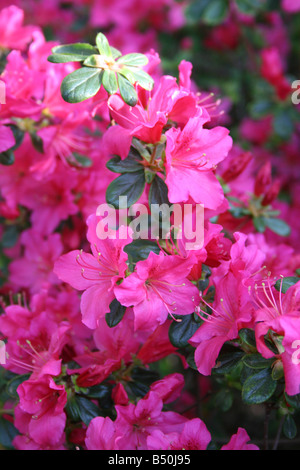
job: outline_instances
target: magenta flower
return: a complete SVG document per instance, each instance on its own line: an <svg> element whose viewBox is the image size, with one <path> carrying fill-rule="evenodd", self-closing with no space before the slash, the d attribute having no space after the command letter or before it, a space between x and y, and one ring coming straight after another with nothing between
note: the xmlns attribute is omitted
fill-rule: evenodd
<svg viewBox="0 0 300 470"><path fill-rule="evenodd" d="M116 239L109 238L102 240L97 237L97 224L101 222L99 217L92 215L87 219L88 229L87 237L91 245L92 254L77 250L72 251L60 257L55 264L54 271L61 280L69 284L74 288L78 290L84 291L81 298L81 308L83 317L83 323L90 328L95 329L100 318L110 311L109 305L115 297L114 288L119 280L124 278L127 267L127 255L123 250L124 246L132 241L129 236L125 239L120 239L120 230L116 231Z"/></svg>
<svg viewBox="0 0 300 470"><path fill-rule="evenodd" d="M156 430L148 437L147 442L148 448L151 450L206 450L211 440L211 436L202 420L195 418L185 423L181 433L163 434L160 430Z"/></svg>
<svg viewBox="0 0 300 470"><path fill-rule="evenodd" d="M232 436L228 444L222 446L220 450L260 450L257 446L253 444L249 444L250 438L244 428L238 428L238 432Z"/></svg>
<svg viewBox="0 0 300 470"><path fill-rule="evenodd" d="M26 434L38 444L42 446L54 446L59 443L63 435L66 421L66 416L64 412L64 408L67 402L67 394L63 385L56 384L51 376L45 376L37 380L27 380L17 387L17 392L21 400L16 409L15 424L17 428L22 434Z"/></svg>
<svg viewBox="0 0 300 470"><path fill-rule="evenodd" d="M158 255L151 251L148 258L137 263L135 271L120 284L116 286L114 290L117 298L121 304L128 307L133 306L135 318L135 329L149 329L165 322L169 313L172 317L175 314L183 315L193 313L198 301L199 297L198 289L187 279L187 277L193 265L193 259L184 259L174 255L167 256L162 252Z"/></svg>
<svg viewBox="0 0 300 470"><path fill-rule="evenodd" d="M0 153L5 151L14 146L15 144L15 139L12 131L9 127L4 125L0 125Z"/></svg>
<svg viewBox="0 0 300 470"><path fill-rule="evenodd" d="M165 133L167 138L166 155L166 181L169 191L169 198L170 202L175 203L186 201L191 197L195 202L204 204L205 208L212 209L216 209L222 204L224 197L223 190L214 173L217 164L223 160L227 155L232 145L232 140L227 129L223 127L216 127L212 129L207 129L203 128L204 124L209 121L209 115L204 109L200 109L195 117L190 118L182 130L173 127Z"/></svg>

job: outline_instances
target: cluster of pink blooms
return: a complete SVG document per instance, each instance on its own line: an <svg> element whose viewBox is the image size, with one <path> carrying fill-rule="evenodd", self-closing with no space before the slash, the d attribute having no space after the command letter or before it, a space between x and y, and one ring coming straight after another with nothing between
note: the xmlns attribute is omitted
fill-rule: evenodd
<svg viewBox="0 0 300 470"><path fill-rule="evenodd" d="M24 24L24 14L32 2L21 1L0 10L0 49L7 52L6 63L0 78L5 85L6 101L0 108L0 153L16 146L16 129L23 134L23 141L14 152L15 163L0 169L0 216L10 225L21 227L17 242L3 251L9 260L7 281L1 286L4 310L0 317L1 338L6 344L7 360L3 367L14 374L29 376L17 387L18 404L5 403L6 408L14 407L14 417L3 414L19 431L13 442L15 449L67 449L72 444L88 450L207 449L212 439L211 433L200 418L167 409L164 405L180 400L185 384L183 374L173 373L153 382L145 395L134 402L130 399L126 385L133 367L150 365L173 354L178 354L185 369L189 365L170 342L168 330L176 315L199 314L201 325L188 342L195 348L195 363L200 375L209 376L216 365L220 351L226 342L238 339L240 330L246 328L254 330L258 352L265 358L273 358L283 367L286 393L294 396L300 392L300 366L292 361L294 341L300 340L300 281L283 293L274 284L283 277L293 276L300 263L299 165L296 161L300 138L300 127L280 150L283 159L262 148L272 129L271 117L259 122L246 119L240 129L241 137L249 142L250 151L246 151L232 140L226 121L226 108L209 93L198 89L192 78L192 64L184 59L179 63L179 78L162 74L159 55L153 48L157 42L154 34L138 35L136 26L145 17L160 30L184 25L183 4L169 0L151 2L87 0L72 2L80 7L86 4L90 9L89 23L100 30L109 24L112 8L116 13L109 41L125 53L132 48L147 51L148 63L144 68L156 81L151 93L136 85L139 103L132 108L117 94L110 96L102 87L95 97L76 104L67 103L61 98L60 85L65 76L77 68L75 63L52 64L47 59L57 42L46 40L41 28ZM197 250L185 251L183 242L172 240L136 263L130 271L127 249L132 237L100 240L96 229L102 218L95 213L99 204L104 203L107 186L117 177L105 165L114 154L124 159L128 154L134 138L144 145L164 145L164 157L157 171L164 177L170 203L204 204L204 245ZM77 391L102 384L107 378L112 389L111 397L117 417L97 416L88 422L68 428L68 404ZM273 86L278 99L284 100L291 91L284 64L284 42L271 33L284 27L274 15L264 33L269 45L262 53L261 75ZM269 229L260 234L253 224L257 200L261 214L266 209L276 211L291 228L290 234L284 238ZM244 428L240 426L221 450L257 449ZM58 22L59 0L50 0L44 9L34 8L36 22L41 25ZM105 321L115 299L126 309L124 318L111 329ZM201 293L197 286L204 265L211 269L209 286ZM283 347L272 353L264 339L270 329ZM210 42L215 47L223 33L230 37L233 26L228 20L227 33L216 28ZM240 201L251 216L233 217L234 201ZM299 1L282 0L282 8L291 13L300 9ZM278 199L279 189L288 185L291 196L289 203ZM149 189L147 185L139 201L147 205ZM66 8L64 21L73 22L72 12ZM212 304L207 293L212 286L216 291ZM87 164L81 164L75 155L85 156Z"/></svg>

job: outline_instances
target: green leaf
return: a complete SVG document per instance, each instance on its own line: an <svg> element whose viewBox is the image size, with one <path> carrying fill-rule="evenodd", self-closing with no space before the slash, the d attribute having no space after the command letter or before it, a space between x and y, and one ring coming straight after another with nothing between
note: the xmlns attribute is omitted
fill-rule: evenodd
<svg viewBox="0 0 300 470"><path fill-rule="evenodd" d="M285 398L286 400L289 405L297 410L300 410L300 393L296 395L290 396L285 393Z"/></svg>
<svg viewBox="0 0 300 470"><path fill-rule="evenodd" d="M242 392L242 397L243 401L247 404L258 404L263 403L271 397L275 391L277 384L272 378L271 371L270 369L263 369L247 378L243 385Z"/></svg>
<svg viewBox="0 0 300 470"><path fill-rule="evenodd" d="M255 334L254 330L253 330L246 328L241 328L243 329L239 330L239 336L242 340L245 343L249 346L253 348L256 348L256 343Z"/></svg>
<svg viewBox="0 0 300 470"><path fill-rule="evenodd" d="M87 43L75 43L77 44L63 45L57 46L52 49L52 55L48 56L48 61L55 63L80 62L84 60L91 55L97 52L95 48L91 45Z"/></svg>
<svg viewBox="0 0 300 470"><path fill-rule="evenodd" d="M169 338L172 345L178 348L182 348L188 345L189 340L198 329L200 326L200 321L195 321L194 314L185 315L177 319L181 321L173 321L170 326L169 331Z"/></svg>
<svg viewBox="0 0 300 470"><path fill-rule="evenodd" d="M249 354L245 356L244 355L243 361L246 366L253 369L265 369L270 367L274 361L272 360L274 359L267 359L263 357L259 354L258 353L256 354Z"/></svg>
<svg viewBox="0 0 300 470"><path fill-rule="evenodd" d="M84 155L82 155L76 152L73 152L72 156L74 157L75 161L71 161L71 159L70 158L69 163L72 165L81 167L86 168L90 168L93 164L93 160L90 158Z"/></svg>
<svg viewBox="0 0 300 470"><path fill-rule="evenodd" d="M211 0L204 10L202 16L202 21L209 25L218 25L224 20L228 13L228 5L226 0Z"/></svg>
<svg viewBox="0 0 300 470"><path fill-rule="evenodd" d="M102 71L98 68L83 67L75 71L65 77L61 85L61 93L64 100L70 103L77 103L85 100L94 96L99 90L101 86L102 80Z"/></svg>
<svg viewBox="0 0 300 470"><path fill-rule="evenodd" d="M13 151L10 149L4 152L0 153L0 164L7 166L9 166L13 164L15 160Z"/></svg>
<svg viewBox="0 0 300 470"><path fill-rule="evenodd" d="M277 218L269 218L265 217L264 220L266 226L275 233L281 236L289 236L291 231L291 230L288 224L282 220Z"/></svg>
<svg viewBox="0 0 300 470"><path fill-rule="evenodd" d="M289 439L293 439L296 437L297 433L297 428L296 424L294 420L290 414L288 414L285 418L283 426L283 432L285 436Z"/></svg>
<svg viewBox="0 0 300 470"><path fill-rule="evenodd" d="M145 180L144 171L138 171L136 172L123 174L110 183L107 189L106 194L106 199L107 203L112 205L118 209L119 207L119 196L127 196L127 207L129 207L135 203L139 199L142 194L144 190L145 184Z"/></svg>
<svg viewBox="0 0 300 470"><path fill-rule="evenodd" d="M136 82L143 88L149 91L151 91L152 90L154 85L154 81L150 75L144 71L144 70L133 67L128 66L126 69L124 68L121 73L122 73L126 76L123 72L126 71L125 74L126 73L130 72L134 78L134 82ZM129 77L127 77L130 81Z"/></svg>
<svg viewBox="0 0 300 470"><path fill-rule="evenodd" d="M111 94L115 94L118 90L118 84L115 71L110 70L104 70L103 75L102 82L103 86L108 93Z"/></svg>
<svg viewBox="0 0 300 470"><path fill-rule="evenodd" d="M149 392L150 388L149 386L140 382L128 382L128 386L129 386L133 394L137 397L143 397Z"/></svg>
<svg viewBox="0 0 300 470"><path fill-rule="evenodd" d="M236 3L238 8L242 13L247 14L253 15L257 13L262 7L264 3L267 3L263 0L236 0Z"/></svg>
<svg viewBox="0 0 300 470"><path fill-rule="evenodd" d="M105 317L107 325L111 328L116 326L122 319L125 313L126 309L126 307L122 306L118 300L116 299L115 299L111 302L110 307L110 312L105 314L107 315Z"/></svg>
<svg viewBox="0 0 300 470"><path fill-rule="evenodd" d="M266 225L265 218L260 216L259 217L255 217L253 218L253 222L254 226L258 232L262 233L264 232L266 228Z"/></svg>
<svg viewBox="0 0 300 470"><path fill-rule="evenodd" d="M112 53L112 57L115 59L116 59L122 55L120 51L117 49L111 46L110 47Z"/></svg>
<svg viewBox="0 0 300 470"><path fill-rule="evenodd" d="M89 388L87 392L87 396L91 398L95 398L100 401L101 408L109 409L113 406L113 402L111 396L112 390L112 386L108 384L101 383L101 384L96 385Z"/></svg>
<svg viewBox="0 0 300 470"><path fill-rule="evenodd" d="M102 33L98 33L96 37L96 44L100 54L110 57L112 57L112 52L107 39L105 35Z"/></svg>
<svg viewBox="0 0 300 470"><path fill-rule="evenodd" d="M123 160L118 156L112 158L106 163L106 167L111 171L118 173L129 173L136 172L143 169L143 166L141 165L142 159L138 152L135 149L131 147L128 156Z"/></svg>
<svg viewBox="0 0 300 470"><path fill-rule="evenodd" d="M142 367L136 367L132 370L131 377L132 379L137 382L145 384L149 386L154 382L158 380L159 380L160 376L159 376L158 372L155 371L150 369L146 369Z"/></svg>
<svg viewBox="0 0 300 470"><path fill-rule="evenodd" d="M298 282L300 281L300 278L298 277L290 276L292 277L287 277L280 279L277 280L274 287L275 287L277 291L280 291L280 287L283 293L286 293L289 288L294 285Z"/></svg>
<svg viewBox="0 0 300 470"><path fill-rule="evenodd" d="M140 67L148 64L148 59L146 55L138 53L131 53L126 55L125 55L118 59L117 63L120 64L124 64L129 66Z"/></svg>
<svg viewBox="0 0 300 470"><path fill-rule="evenodd" d="M30 376L30 374L26 374L22 375L18 375L9 381L6 386L7 393L12 397L14 398L18 398L19 397L16 390L17 390L18 386L26 380L28 380Z"/></svg>
<svg viewBox="0 0 300 470"><path fill-rule="evenodd" d="M213 373L218 375L231 373L240 363L245 353L241 351L234 351L236 352L223 354L218 358L216 365L213 369Z"/></svg>
<svg viewBox="0 0 300 470"><path fill-rule="evenodd" d="M117 76L120 94L125 103L132 107L136 105L138 100L137 94L135 89L133 85L123 76L119 73L118 72Z"/></svg>
<svg viewBox="0 0 300 470"><path fill-rule="evenodd" d="M294 129L293 120L290 114L287 110L283 110L278 113L275 116L273 120L273 127L276 134L280 137L285 140L288 140L291 136L293 132Z"/></svg>
<svg viewBox="0 0 300 470"><path fill-rule="evenodd" d="M80 420L82 421L88 426L91 420L96 417L100 415L100 409L95 403L88 399L84 397L78 396L76 396L76 403Z"/></svg>
<svg viewBox="0 0 300 470"><path fill-rule="evenodd" d="M131 257L133 263L135 263L140 260L144 260L148 258L149 254L153 251L154 253L159 254L160 250L160 249L156 243L152 241L148 240L141 239L137 239L132 242L124 247L124 251Z"/></svg>
<svg viewBox="0 0 300 470"><path fill-rule="evenodd" d="M42 138L35 132L31 132L30 135L31 141L34 147L38 152L43 153L44 153L44 146Z"/></svg>
<svg viewBox="0 0 300 470"><path fill-rule="evenodd" d="M15 437L19 434L18 430L15 427L11 422L7 420L2 417L0 417L0 444L7 449L12 449L14 448L12 442Z"/></svg>
<svg viewBox="0 0 300 470"><path fill-rule="evenodd" d="M149 194L149 204L160 204L158 205L166 204L170 204L170 203L168 199L168 188L166 184L161 177L160 177L156 175L150 187Z"/></svg>

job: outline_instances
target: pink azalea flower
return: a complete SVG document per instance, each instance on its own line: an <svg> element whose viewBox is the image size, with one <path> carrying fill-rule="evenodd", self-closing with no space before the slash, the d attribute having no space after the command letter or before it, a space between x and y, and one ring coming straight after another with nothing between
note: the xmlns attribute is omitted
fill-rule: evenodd
<svg viewBox="0 0 300 470"><path fill-rule="evenodd" d="M36 293L43 287L47 288L51 285L61 283L53 272L54 263L63 251L60 235L59 233L52 234L47 237L43 237L40 233L32 229L28 229L22 233L20 240L21 244L24 248L24 253L23 257L13 260L10 264L10 283L18 288L28 288L32 293Z"/></svg>
<svg viewBox="0 0 300 470"><path fill-rule="evenodd" d="M163 76L160 80L159 84L144 108L139 102L133 109L129 106L117 95L111 96L108 102L112 118L121 126L128 130L129 134L146 142L153 143L159 142L162 134L163 129L169 119L178 123L180 127L186 123L190 116L194 116L197 110L196 101L196 97L188 91L178 86L174 77L168 76Z"/></svg>
<svg viewBox="0 0 300 470"><path fill-rule="evenodd" d="M8 126L0 125L0 153L5 151L14 146L15 144L15 139L12 131Z"/></svg>
<svg viewBox="0 0 300 470"><path fill-rule="evenodd" d="M147 449L147 438L154 430L158 428L164 433L181 432L183 426L187 419L175 412L166 412L162 411L163 403L161 399L155 392L150 391L145 397L139 400L136 406L131 403L125 406L116 405L117 417L115 423L119 436L116 440L119 448L123 450L128 450L132 449L140 450Z"/></svg>
<svg viewBox="0 0 300 470"><path fill-rule="evenodd" d="M67 402L67 394L63 385L57 385L50 376L45 376L37 380L27 380L17 387L17 392L21 400L16 409L15 426L24 434L26 434L38 444L42 446L55 446L60 442L63 435L66 421L66 416L64 412L64 408Z"/></svg>
<svg viewBox="0 0 300 470"><path fill-rule="evenodd" d="M222 446L220 450L260 450L257 446L253 444L249 444L250 438L244 428L238 428L238 432L232 436L228 444Z"/></svg>
<svg viewBox="0 0 300 470"><path fill-rule="evenodd" d="M300 0L282 0L282 8L286 11L290 13L295 13L299 11L300 11Z"/></svg>
<svg viewBox="0 0 300 470"><path fill-rule="evenodd" d="M166 321L168 314L172 315L177 313L181 315L193 313L197 300L199 299L198 290L187 278L187 277L194 261L188 259L184 260L180 257L171 255L167 256L162 252L158 255L151 251L148 258L137 263L135 271L120 284L116 286L114 290L117 298L121 304L128 307L133 306L135 318L135 329L150 329Z"/></svg>
<svg viewBox="0 0 300 470"><path fill-rule="evenodd" d="M116 440L117 435L117 431L115 423L108 417L105 418L101 417L97 417L92 419L89 425L86 433L85 444L88 450L115 450L119 449Z"/></svg>
<svg viewBox="0 0 300 470"><path fill-rule="evenodd" d="M164 434L159 430L155 430L147 439L148 449L153 450L206 450L211 440L211 436L204 423L199 418L195 418L186 422L184 425L181 433Z"/></svg>
<svg viewBox="0 0 300 470"><path fill-rule="evenodd" d="M0 11L0 46L9 49L15 49L24 50L28 44L32 39L34 32L39 31L39 28L35 26L23 26L24 18L24 13L21 9L14 5L12 5L6 8L5 8Z"/></svg>
<svg viewBox="0 0 300 470"><path fill-rule="evenodd" d="M60 354L64 346L69 340L70 325L66 322L57 323L50 320L45 312L38 314L29 311L18 306L11 306L6 309L6 313L0 317L0 330L7 338L7 342L6 349L8 358L4 367L9 370L18 374L31 373L31 378L36 379L48 374L54 376L61 374L61 361Z"/></svg>
<svg viewBox="0 0 300 470"><path fill-rule="evenodd" d="M253 299L258 307L255 313L255 333L258 351L266 358L277 357L278 360L282 362L285 379L285 388L288 395L294 395L300 393L300 372L297 357L294 361L295 347L300 338L300 320L299 316L300 306L300 282L290 287L284 296L281 291L278 293L268 280L255 285L255 292L253 295ZM278 350L277 355L268 348L265 342L264 337L270 330L273 332L275 344ZM282 336L281 342L275 339Z"/></svg>
<svg viewBox="0 0 300 470"><path fill-rule="evenodd" d="M166 152L166 182L169 192L169 200L174 203L186 201L191 197L195 202L204 204L205 208L212 209L216 209L222 204L224 197L223 190L214 173L217 164L226 157L232 145L232 139L228 136L229 132L226 128L220 127L216 127L212 129L204 129L203 126L209 120L209 116L204 110L200 110L195 117L190 118L183 130L172 128L166 132L167 141Z"/></svg>
<svg viewBox="0 0 300 470"><path fill-rule="evenodd" d="M95 329L97 326L97 321L110 311L109 305L115 297L114 292L114 288L117 282L123 278L127 269L127 255L123 250L124 246L131 242L131 238L121 239L119 235L122 228L116 232L116 239L109 238L102 240L97 237L97 224L101 223L100 218L95 215L91 215L87 220L88 228L87 238L91 245L92 254L77 250L68 253L60 257L55 264L54 271L61 280L69 284L74 288L85 292L81 296L81 307L83 318L83 323L90 328Z"/></svg>

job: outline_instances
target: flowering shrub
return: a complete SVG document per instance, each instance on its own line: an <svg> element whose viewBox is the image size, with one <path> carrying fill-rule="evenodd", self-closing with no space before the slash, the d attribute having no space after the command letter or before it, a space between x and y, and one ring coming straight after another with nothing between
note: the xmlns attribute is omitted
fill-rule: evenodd
<svg viewBox="0 0 300 470"><path fill-rule="evenodd" d="M300 138L299 1L195 0L191 1L159 0L145 3L135 0L17 1L5 2L0 13L0 289L1 298L0 443L3 449L30 450L246 450L294 448L300 409L300 339L299 150Z"/></svg>

